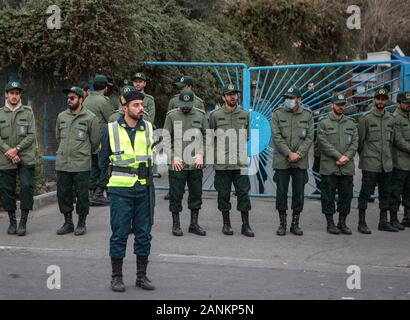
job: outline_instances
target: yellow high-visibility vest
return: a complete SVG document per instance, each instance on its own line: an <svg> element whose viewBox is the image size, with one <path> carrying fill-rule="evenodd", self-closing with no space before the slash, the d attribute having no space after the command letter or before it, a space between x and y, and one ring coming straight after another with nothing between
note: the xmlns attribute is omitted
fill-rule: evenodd
<svg viewBox="0 0 410 320"><path fill-rule="evenodd" d="M152 148L154 141L152 124L149 122L144 120L145 126L145 131L136 131L135 138L133 146L125 128L119 125L118 121L108 124L109 137L109 141L112 153L110 160L113 167L130 168L137 169L141 163L145 163L148 168L148 159L152 159ZM140 179L137 175L129 173L117 172L113 171L108 183L108 187L133 187L138 182L142 185L147 184L146 179Z"/></svg>

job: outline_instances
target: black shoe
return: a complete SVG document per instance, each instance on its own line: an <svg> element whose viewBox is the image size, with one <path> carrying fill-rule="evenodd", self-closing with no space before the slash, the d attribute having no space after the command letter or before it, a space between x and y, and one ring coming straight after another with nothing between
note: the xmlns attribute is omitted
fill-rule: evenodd
<svg viewBox="0 0 410 320"><path fill-rule="evenodd" d="M368 227L366 223L365 217L366 215L366 211L364 210L359 209L359 218L358 231L363 234L370 234L372 233L370 229Z"/></svg>
<svg viewBox="0 0 410 320"><path fill-rule="evenodd" d="M391 212L390 210L390 223L392 226L400 231L406 230L405 229L405 227L400 223L398 219L398 215L397 212Z"/></svg>
<svg viewBox="0 0 410 320"><path fill-rule="evenodd" d="M391 225L387 220L387 211L380 211L380 215L378 229L380 231L394 232L398 232L399 230Z"/></svg>
<svg viewBox="0 0 410 320"><path fill-rule="evenodd" d="M245 211L247 212L243 211L245 212L241 212L242 222L243 222L241 232L241 234L246 236L249 237L254 237L255 235L251 228L249 224L249 212Z"/></svg>
<svg viewBox="0 0 410 320"><path fill-rule="evenodd" d="M26 225L28 217L29 211L23 210L22 209L21 216L21 217L17 231L17 235L20 236L25 236L26 234Z"/></svg>
<svg viewBox="0 0 410 320"><path fill-rule="evenodd" d="M149 290L150 291L155 290L155 287L146 275L146 273L148 262L148 257L142 256L137 256L137 273L136 286L141 288L145 290Z"/></svg>
<svg viewBox="0 0 410 320"><path fill-rule="evenodd" d="M279 211L280 225L276 233L279 236L284 236L286 235L287 225L287 215L286 211Z"/></svg>
<svg viewBox="0 0 410 320"><path fill-rule="evenodd" d="M109 206L109 201L104 195L104 188L98 187L97 187L93 196L91 200L91 203L96 206Z"/></svg>
<svg viewBox="0 0 410 320"><path fill-rule="evenodd" d="M352 235L352 231L348 228L346 224L346 220L347 216L345 215L339 214L339 221L337 226L339 230L340 230L342 234L348 235Z"/></svg>
<svg viewBox="0 0 410 320"><path fill-rule="evenodd" d="M299 226L299 223L300 213L295 211L292 216L292 221L290 229L290 232L297 236L301 236L303 235L303 231L302 230Z"/></svg>
<svg viewBox="0 0 410 320"><path fill-rule="evenodd" d="M191 222L189 228L189 232L200 236L206 236L206 231L201 228L198 224L198 220L199 210L191 210Z"/></svg>
<svg viewBox="0 0 410 320"><path fill-rule="evenodd" d="M125 292L126 290L123 280L122 268L123 264L123 259L111 259L112 267L112 274L111 287L112 291L117 292Z"/></svg>
<svg viewBox="0 0 410 320"><path fill-rule="evenodd" d="M409 227L410 229L410 208L405 208L404 211L404 215L403 219L401 223L404 227Z"/></svg>
<svg viewBox="0 0 410 320"><path fill-rule="evenodd" d="M65 213L64 216L65 222L63 226L57 231L57 235L63 235L71 233L75 232L74 231L74 225L72 219L72 213Z"/></svg>
<svg viewBox="0 0 410 320"><path fill-rule="evenodd" d="M10 235L15 235L17 232L17 226L16 213L14 212L8 212L8 213L10 224L8 228L7 233Z"/></svg>
<svg viewBox="0 0 410 320"><path fill-rule="evenodd" d="M164 200L170 200L170 192L169 192L164 196Z"/></svg>
<svg viewBox="0 0 410 320"><path fill-rule="evenodd" d="M80 236L85 235L87 231L86 224L86 215L80 215L79 214L77 227L74 233L75 236Z"/></svg>
<svg viewBox="0 0 410 320"><path fill-rule="evenodd" d="M173 222L172 229L172 234L175 236L179 236L177 237L183 236L183 233L180 226L180 217L179 213L172 213L172 218Z"/></svg>
<svg viewBox="0 0 410 320"><path fill-rule="evenodd" d="M336 227L334 223L333 216L332 214L327 214L325 215L327 222L327 232L331 234L338 235L340 234L340 230Z"/></svg>
<svg viewBox="0 0 410 320"><path fill-rule="evenodd" d="M233 230L231 226L230 217L230 212L228 211L223 211L222 214L223 220L223 224L222 233L230 236L234 234Z"/></svg>

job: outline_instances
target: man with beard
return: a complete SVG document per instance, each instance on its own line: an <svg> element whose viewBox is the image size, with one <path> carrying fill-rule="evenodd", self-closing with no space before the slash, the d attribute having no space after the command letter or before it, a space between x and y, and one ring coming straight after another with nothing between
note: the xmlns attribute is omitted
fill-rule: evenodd
<svg viewBox="0 0 410 320"><path fill-rule="evenodd" d="M176 236L182 236L183 233L180 227L180 213L182 210L182 201L185 189L187 183L189 192L188 201L188 207L191 211L191 219L189 228L189 232L197 235L206 236L206 231L201 228L198 223L198 217L202 202L202 185L204 161L204 151L206 144L206 131L209 127L207 119L204 111L193 107L194 103L194 93L190 90L183 90L180 95L178 103L179 108L169 111L165 120L164 129L170 134L164 140L163 144L171 146L172 158L169 174L170 190L170 202L169 206L173 221L172 234ZM182 139L188 132L186 131L191 131L190 137L194 139L194 148L189 155L186 153L187 148L193 145L191 139Z"/></svg>
<svg viewBox="0 0 410 320"><path fill-rule="evenodd" d="M91 167L92 155L94 151L98 148L99 140L99 125L97 117L90 111L83 107L84 96L82 88L77 87L62 90L67 96L68 109L60 113L57 118L56 129L56 137L58 145L56 164L57 180L57 195L60 212L64 215L65 223L57 232L58 235L63 235L74 232L74 226L72 218L72 213L74 209L73 200L73 189L77 198L76 205L76 212L78 216L78 222L75 232L76 237L86 234L86 218L89 212L90 204L88 194L88 185Z"/></svg>
<svg viewBox="0 0 410 320"><path fill-rule="evenodd" d="M5 88L5 106L0 109L0 191L3 201L3 208L8 212L10 223L8 230L8 234L22 236L26 235L26 225L29 212L33 206L34 177L35 169L36 135L34 114L31 108L23 105L21 100L23 89L21 85L18 81L12 81L7 84ZM20 182L20 201L21 217L18 229L16 218L16 180L18 174Z"/></svg>
<svg viewBox="0 0 410 320"><path fill-rule="evenodd" d="M362 169L362 185L358 201L359 217L358 232L365 234L371 234L371 230L368 227L365 219L368 202L377 184L378 187L380 215L378 229L381 231L398 232L398 229L391 225L387 219L387 212L390 208L391 179L393 167L392 154L392 147L394 139L394 117L390 112L386 112L385 108L389 101L389 88L383 87L376 90L373 108L359 120L359 150L360 157L359 168Z"/></svg>
<svg viewBox="0 0 410 320"><path fill-rule="evenodd" d="M400 230L404 230L406 227L410 227L410 92L402 92L398 94L397 101L397 107L393 115L395 119L395 140L392 153L393 157L392 191L391 195L390 212L390 222L392 226ZM404 207L404 217L402 223L399 223L397 215L400 207L400 203L402 203Z"/></svg>
<svg viewBox="0 0 410 320"><path fill-rule="evenodd" d="M136 286L140 287L145 290L154 290L155 288L146 275L147 266L151 247L151 233L152 221L150 217L149 202L149 189L147 185L149 178L149 161L152 157L152 149L154 144L153 125L148 121L143 120L143 93L131 90L121 95L120 100L124 114L112 123L103 126L101 134L100 166L101 170L106 171L110 165L110 174L108 188L110 203L110 218L112 234L110 241L110 253L112 269L111 289L116 292L122 292L126 290L123 280L123 274L122 269L131 222L133 223L134 237L134 253L136 257L137 273Z"/></svg>
<svg viewBox="0 0 410 320"><path fill-rule="evenodd" d="M313 119L311 111L302 106L302 94L298 87L290 87L284 95L285 100L282 106L273 111L271 122L272 139L274 152L273 157L274 180L277 185L276 208L279 213L280 225L277 231L277 236L285 236L287 226L288 190L290 179L292 177L292 208L293 212L290 232L298 236L302 236L303 232L299 225L299 220L304 204L304 188L309 179L307 171L309 167L308 154L313 141Z"/></svg>
<svg viewBox="0 0 410 320"><path fill-rule="evenodd" d="M214 165L215 173L215 179L214 186L218 193L218 209L222 212L223 222L223 227L222 232L226 235L233 235L230 219L230 215L231 205L230 200L232 183L234 186L237 197L237 210L241 212L242 222L241 234L251 238L255 236L249 224L249 212L251 209L251 203L249 195L250 187L250 181L247 173L248 165L246 152L242 153L243 150L241 144L246 144L250 123L250 116L248 112L241 108L238 103L240 90L232 83L223 87L223 97L224 105L210 114L209 124L210 128L214 130L215 140L215 161ZM245 137L242 135L245 129Z"/></svg>
<svg viewBox="0 0 410 320"><path fill-rule="evenodd" d="M352 234L351 230L346 226L346 218L350 212L353 195L353 178L355 171L354 157L357 151L358 145L358 133L356 123L344 115L345 108L347 101L343 94L339 94L332 98L332 112L321 118L318 127L318 147L321 155L320 162L320 173L322 181L321 197L322 211L326 218L327 222L327 232L331 234L338 234L342 233L348 235ZM335 205L335 198L337 192L339 196L337 210L339 213L339 222L336 228L334 223L333 216L336 212Z"/></svg>
<svg viewBox="0 0 410 320"><path fill-rule="evenodd" d="M155 102L154 97L145 93L145 89L147 85L147 82L148 78L147 77L144 73L140 72L135 73L132 78L133 85L136 90L144 95L144 120L150 121L153 125L154 124L156 112L155 106Z"/></svg>

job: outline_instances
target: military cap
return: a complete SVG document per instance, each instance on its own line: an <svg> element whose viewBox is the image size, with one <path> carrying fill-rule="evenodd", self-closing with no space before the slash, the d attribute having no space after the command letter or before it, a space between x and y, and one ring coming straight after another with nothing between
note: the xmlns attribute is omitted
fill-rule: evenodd
<svg viewBox="0 0 410 320"><path fill-rule="evenodd" d="M179 96L178 102L177 104L179 108L185 108L183 107L192 108L194 103L194 98L195 96L193 91L191 90L182 90Z"/></svg>
<svg viewBox="0 0 410 320"><path fill-rule="evenodd" d="M7 83L5 87L5 91L8 92L12 90L18 90L22 91L24 90L20 82L18 81L11 81Z"/></svg>
<svg viewBox="0 0 410 320"><path fill-rule="evenodd" d="M251 83L251 88L256 88L257 87L258 81L257 80L253 80Z"/></svg>
<svg viewBox="0 0 410 320"><path fill-rule="evenodd" d="M232 93L239 93L241 92L234 84L224 85L222 92L223 90L223 95L226 95Z"/></svg>
<svg viewBox="0 0 410 320"><path fill-rule="evenodd" d="M134 86L126 85L123 88L122 86L121 93L121 94L125 94L127 92L133 91L137 91Z"/></svg>
<svg viewBox="0 0 410 320"><path fill-rule="evenodd" d="M131 91L124 92L120 97L120 101L122 105L124 105L132 101L139 100L143 100L144 98L144 94L135 90L129 90Z"/></svg>
<svg viewBox="0 0 410 320"><path fill-rule="evenodd" d="M333 96L331 100L332 103L337 104L346 104L347 102L347 100L344 94L338 94L334 96Z"/></svg>
<svg viewBox="0 0 410 320"><path fill-rule="evenodd" d="M109 82L107 77L104 75L96 75L93 82L95 83L93 84L99 84L107 86L113 86L113 84Z"/></svg>
<svg viewBox="0 0 410 320"><path fill-rule="evenodd" d="M193 86L195 82L194 78L190 76L185 76L181 78L180 81L175 83L175 85L179 87L183 87L186 86L191 85Z"/></svg>
<svg viewBox="0 0 410 320"><path fill-rule="evenodd" d="M401 101L401 103L410 104L410 92L403 92L403 97Z"/></svg>
<svg viewBox="0 0 410 320"><path fill-rule="evenodd" d="M65 89L62 90L63 93L67 95L69 93L73 93L80 97L84 98L84 94L82 89L79 87L73 86L73 87Z"/></svg>
<svg viewBox="0 0 410 320"><path fill-rule="evenodd" d="M292 86L287 91L283 96L286 98L290 98L293 99L298 98L302 96L301 93L300 89L296 87Z"/></svg>
<svg viewBox="0 0 410 320"><path fill-rule="evenodd" d="M375 95L375 97L381 96L385 96L385 97L389 98L389 94L390 90L387 86L384 86L376 90Z"/></svg>
<svg viewBox="0 0 410 320"><path fill-rule="evenodd" d="M138 72L133 75L131 80L133 81L138 79L140 80L147 81L148 79L146 75L144 75L146 74L142 72Z"/></svg>

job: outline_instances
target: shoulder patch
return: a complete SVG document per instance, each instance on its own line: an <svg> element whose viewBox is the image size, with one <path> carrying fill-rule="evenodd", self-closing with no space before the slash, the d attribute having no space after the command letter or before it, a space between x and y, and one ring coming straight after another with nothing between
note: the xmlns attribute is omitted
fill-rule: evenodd
<svg viewBox="0 0 410 320"><path fill-rule="evenodd" d="M195 107L193 107L194 111L195 109L196 111L202 113L203 114L207 113L203 110Z"/></svg>
<svg viewBox="0 0 410 320"><path fill-rule="evenodd" d="M171 110L167 112L167 116L168 115L175 112L179 110L178 108L173 108L175 109L171 109Z"/></svg>

